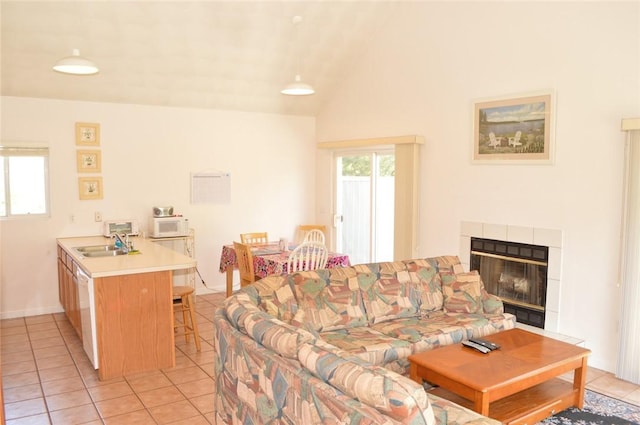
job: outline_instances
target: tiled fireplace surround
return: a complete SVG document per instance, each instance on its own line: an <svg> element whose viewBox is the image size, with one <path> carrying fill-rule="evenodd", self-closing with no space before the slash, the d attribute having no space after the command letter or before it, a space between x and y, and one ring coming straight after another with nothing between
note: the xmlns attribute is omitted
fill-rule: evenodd
<svg viewBox="0 0 640 425"><path fill-rule="evenodd" d="M547 278L546 313L544 329L548 331L558 332L558 322L561 288L562 231L553 229L547 229L531 227L478 222L462 221L460 229L460 260L468 271L469 266L472 237L545 246L549 247L548 274Z"/></svg>

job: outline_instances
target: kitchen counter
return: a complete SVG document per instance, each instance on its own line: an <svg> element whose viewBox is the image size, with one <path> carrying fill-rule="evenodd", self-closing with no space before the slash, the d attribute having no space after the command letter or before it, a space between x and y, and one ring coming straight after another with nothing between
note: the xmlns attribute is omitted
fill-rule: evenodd
<svg viewBox="0 0 640 425"><path fill-rule="evenodd" d="M105 257L85 257L74 249L75 247L113 244L115 240L102 236L58 238L57 242L90 277L94 278L161 271L185 269L195 267L196 263L195 259L191 258L153 242L153 240L139 237L131 237L134 247L140 253Z"/></svg>
<svg viewBox="0 0 640 425"><path fill-rule="evenodd" d="M135 237L130 238L138 253L114 256L88 257L75 250L76 247L114 244L114 240L100 236L58 238L58 273L60 300L70 321L82 340L84 349L94 367L98 369L99 380L105 380L153 370L175 367L173 292L173 271L197 267L194 259L147 239Z"/></svg>

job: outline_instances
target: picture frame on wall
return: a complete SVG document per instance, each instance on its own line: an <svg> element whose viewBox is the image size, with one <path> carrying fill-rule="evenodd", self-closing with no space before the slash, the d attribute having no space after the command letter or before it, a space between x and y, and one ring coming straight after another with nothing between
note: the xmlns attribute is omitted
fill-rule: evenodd
<svg viewBox="0 0 640 425"><path fill-rule="evenodd" d="M100 146L100 123L92 123L78 122L75 124L76 134L76 145L87 146Z"/></svg>
<svg viewBox="0 0 640 425"><path fill-rule="evenodd" d="M103 198L103 190L102 177L78 177L79 190L79 194L80 200L95 200Z"/></svg>
<svg viewBox="0 0 640 425"><path fill-rule="evenodd" d="M77 150L77 171L80 173L97 173L101 172L101 152L98 150Z"/></svg>
<svg viewBox="0 0 640 425"><path fill-rule="evenodd" d="M554 148L554 95L552 91L546 91L514 96L478 100L473 103L473 150L472 162L488 164L552 164Z"/></svg>

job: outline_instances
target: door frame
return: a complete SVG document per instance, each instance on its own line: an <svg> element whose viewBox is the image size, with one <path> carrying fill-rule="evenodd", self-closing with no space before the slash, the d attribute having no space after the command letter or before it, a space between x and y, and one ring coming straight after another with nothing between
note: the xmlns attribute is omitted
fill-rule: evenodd
<svg viewBox="0 0 640 425"><path fill-rule="evenodd" d="M419 198L420 146L425 143L423 136L415 135L402 136L321 142L317 144L318 149L328 151L329 155L320 154L322 160L328 159L333 162L332 151L340 149L352 149L360 147L369 147L381 145L393 145L395 149L396 160L394 230L394 260L418 258L419 212ZM325 199L318 199L320 206L330 204L332 212L336 212L334 203L335 171L332 167L326 166L332 171L329 181L331 186L330 193L323 192ZM318 211L326 217L328 211L321 209ZM318 173L324 168L319 166ZM330 199L325 198L330 195Z"/></svg>

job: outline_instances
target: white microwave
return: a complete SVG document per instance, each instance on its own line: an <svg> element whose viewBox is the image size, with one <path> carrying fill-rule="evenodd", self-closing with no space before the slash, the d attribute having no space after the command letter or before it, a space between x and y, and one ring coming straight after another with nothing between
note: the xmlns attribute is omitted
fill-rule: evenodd
<svg viewBox="0 0 640 425"><path fill-rule="evenodd" d="M150 236L152 238L177 237L184 236L188 236L189 232L189 220L183 217L151 217Z"/></svg>

